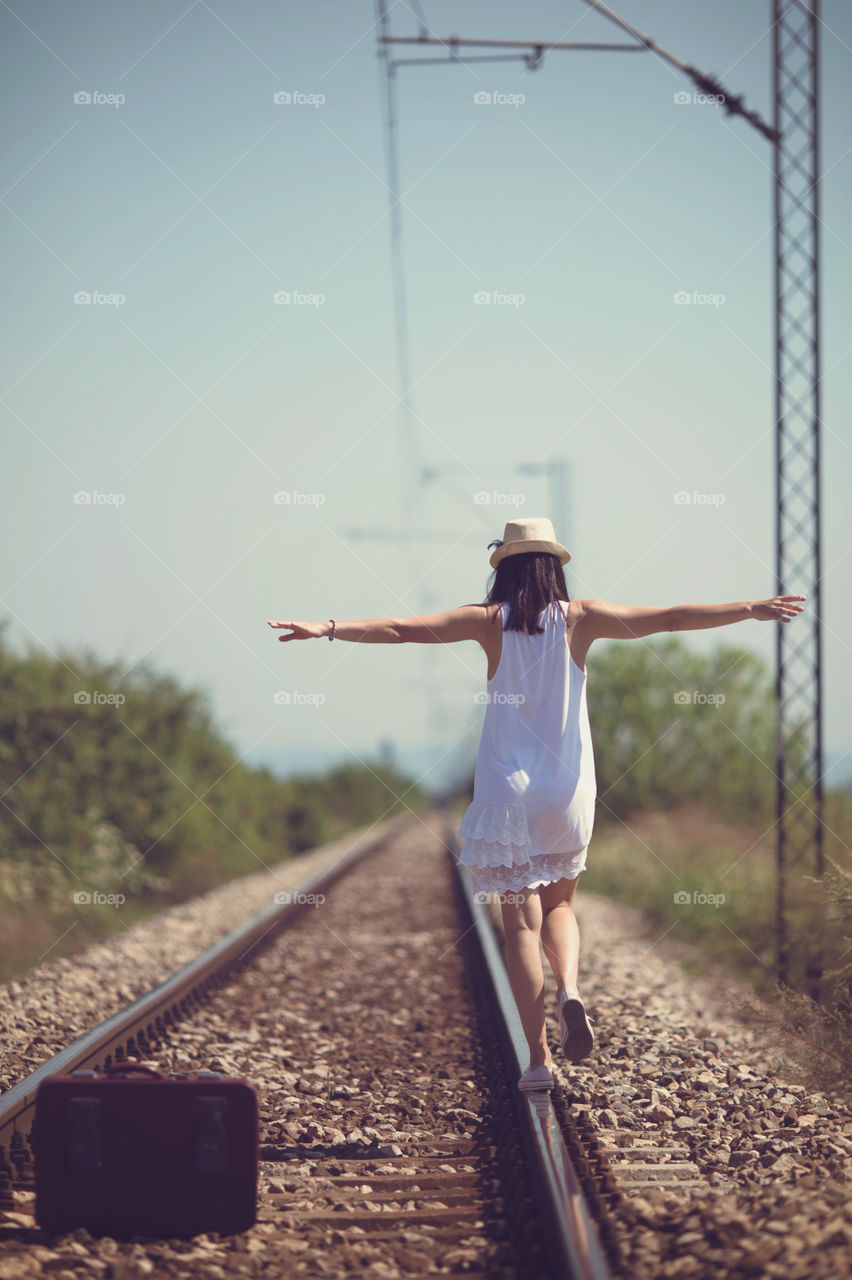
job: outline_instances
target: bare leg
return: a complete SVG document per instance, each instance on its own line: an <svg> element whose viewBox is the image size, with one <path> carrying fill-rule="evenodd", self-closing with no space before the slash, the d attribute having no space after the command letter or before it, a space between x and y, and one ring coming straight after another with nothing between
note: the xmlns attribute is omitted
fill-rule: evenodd
<svg viewBox="0 0 852 1280"><path fill-rule="evenodd" d="M544 976L541 959L541 942L542 907L537 891L526 889L515 896L520 902L501 902L507 970L525 1036L529 1047L531 1068L551 1064L551 1055L547 1045L544 1009Z"/></svg>
<svg viewBox="0 0 852 1280"><path fill-rule="evenodd" d="M541 935L544 950L553 972L559 990L564 987L577 988L580 941L579 931L573 907L573 899L578 876L572 880L563 879L541 887L540 892L542 912Z"/></svg>

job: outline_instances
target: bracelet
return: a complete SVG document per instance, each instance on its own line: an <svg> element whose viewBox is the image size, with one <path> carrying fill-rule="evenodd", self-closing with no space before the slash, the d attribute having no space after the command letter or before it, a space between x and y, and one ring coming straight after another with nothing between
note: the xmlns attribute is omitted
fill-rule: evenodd
<svg viewBox="0 0 852 1280"><path fill-rule="evenodd" d="M333 640L335 635L336 623L334 619L330 619L332 626L332 630L330 634L327 638L331 641Z"/></svg>

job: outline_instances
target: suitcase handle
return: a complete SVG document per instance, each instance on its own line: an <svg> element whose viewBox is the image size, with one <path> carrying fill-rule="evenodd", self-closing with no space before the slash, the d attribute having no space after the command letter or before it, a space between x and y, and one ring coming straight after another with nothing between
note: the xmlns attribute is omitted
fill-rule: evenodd
<svg viewBox="0 0 852 1280"><path fill-rule="evenodd" d="M152 1076L157 1079L167 1079L165 1073L160 1070L141 1063L125 1062L127 1063L115 1063L105 1068L105 1073L110 1076L115 1075L124 1075L138 1072L148 1076Z"/></svg>

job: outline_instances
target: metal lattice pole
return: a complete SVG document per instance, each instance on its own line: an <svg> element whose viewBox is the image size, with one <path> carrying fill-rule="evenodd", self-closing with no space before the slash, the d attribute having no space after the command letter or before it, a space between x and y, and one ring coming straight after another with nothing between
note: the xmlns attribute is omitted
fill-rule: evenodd
<svg viewBox="0 0 852 1280"><path fill-rule="evenodd" d="M822 704L821 689L820 446L819 213L819 0L773 0L774 37L775 187L777 594L806 594L807 608L794 627L777 626L776 669L777 723L776 741L777 887L777 977L787 982L789 951L786 923L785 883L788 870L823 872ZM822 959L815 953L808 963L809 993L818 998Z"/></svg>

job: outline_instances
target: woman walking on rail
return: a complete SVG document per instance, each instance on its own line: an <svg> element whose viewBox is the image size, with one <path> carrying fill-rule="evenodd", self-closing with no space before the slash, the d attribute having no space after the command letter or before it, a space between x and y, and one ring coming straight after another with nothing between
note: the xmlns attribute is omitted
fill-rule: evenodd
<svg viewBox="0 0 852 1280"><path fill-rule="evenodd" d="M530 1053L530 1063L517 1084L521 1090L552 1089L551 1058L545 1031L542 945L556 980L561 1051L573 1063L592 1052L594 1034L578 990L579 932L572 904L579 875L585 869L597 791L586 699L586 655L595 639L638 639L660 632L706 629L750 619L786 622L802 611L804 596L780 596L756 602L664 607L626 606L595 599L569 600L563 568L571 554L558 542L549 518L509 521L489 561L496 572L486 600L429 616L322 622L269 621L271 627L288 629L281 641L324 637L360 643L451 643L474 639L487 657L486 708L475 773L473 798L457 830L464 843L460 861L470 867L475 892L500 894L508 973Z"/></svg>

